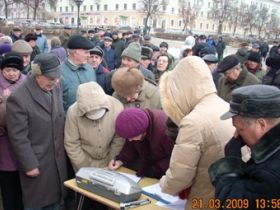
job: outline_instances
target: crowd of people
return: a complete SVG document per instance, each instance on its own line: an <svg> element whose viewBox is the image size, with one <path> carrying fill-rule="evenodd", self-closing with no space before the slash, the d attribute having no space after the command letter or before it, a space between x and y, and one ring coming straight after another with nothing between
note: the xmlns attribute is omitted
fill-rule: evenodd
<svg viewBox="0 0 280 210"><path fill-rule="evenodd" d="M265 43L242 43L236 53L223 57L226 45L221 35L216 42L212 36L187 36L185 42L181 47L181 54L178 59L168 52L169 45L168 41L162 41L158 46L154 44L150 35L142 36L138 30L120 33L116 30L97 28L75 34L71 27L65 26L61 35L47 39L41 26L36 26L33 33L22 34L21 28L15 27L10 35L0 34L0 186L4 210L73 210L77 204L75 196L64 188L63 182L74 177L76 172L83 167L100 167L115 170L122 166L136 170L136 176L158 178L163 192L188 200L185 209L260 209L261 199L269 200L280 199L280 167L278 162L280 155L278 136L280 109L280 48L276 40L271 50ZM87 199L82 209L107 209L107 207ZM204 201L204 205L194 202L198 197ZM241 199L237 206L233 203L233 199ZM215 198L215 206L208 203ZM277 209L271 205L265 209Z"/></svg>

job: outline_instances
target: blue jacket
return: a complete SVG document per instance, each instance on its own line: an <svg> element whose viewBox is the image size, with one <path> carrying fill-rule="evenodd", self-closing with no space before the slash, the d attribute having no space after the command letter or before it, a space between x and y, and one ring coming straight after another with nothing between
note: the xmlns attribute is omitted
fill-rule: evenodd
<svg viewBox="0 0 280 210"><path fill-rule="evenodd" d="M96 76L95 72L90 65L87 64L79 66L75 65L68 60L70 59L66 59L64 63L61 65L62 73L63 96L63 102L64 110L67 111L70 106L76 101L76 93L79 85L85 83L93 81L96 81Z"/></svg>
<svg viewBox="0 0 280 210"><path fill-rule="evenodd" d="M107 66L110 71L116 68L118 63L118 61L115 49L112 48L108 49L107 50L104 46L103 51L104 49L104 59L106 62Z"/></svg>
<svg viewBox="0 0 280 210"><path fill-rule="evenodd" d="M41 35L37 35L36 45L37 45L40 50L41 53L46 53L50 50L49 49L46 36L42 34Z"/></svg>

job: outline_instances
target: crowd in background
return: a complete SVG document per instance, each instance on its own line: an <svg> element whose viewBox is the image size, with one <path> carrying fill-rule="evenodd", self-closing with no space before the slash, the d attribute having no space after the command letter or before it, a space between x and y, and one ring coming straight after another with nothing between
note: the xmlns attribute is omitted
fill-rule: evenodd
<svg viewBox="0 0 280 210"><path fill-rule="evenodd" d="M277 40L270 49L266 42L242 43L236 53L224 57L226 45L221 35L216 41L210 36L201 35L197 36L188 35L181 49L180 57L176 58L168 52L169 45L168 41L161 42L159 46L155 45L150 35L142 36L139 30L120 33L116 30L97 28L75 34L71 27L65 26L61 36L48 38L43 34L43 28L37 25L32 33L23 34L20 28L14 27L10 35L0 34L0 185L4 210L69 210L75 208L75 195L68 192L67 196L62 182L73 177L81 167L107 167L113 171L124 165L135 170L137 175L160 179L162 191L190 201L195 198L203 198L205 201L220 195L214 188L220 179L216 175L217 169L212 164L225 156L224 150L232 136L239 137L230 119L221 120L220 116L229 110L234 111L238 103L233 92L243 87L255 85L260 93L266 85L277 87L270 90L277 95L280 87L280 48ZM88 200L82 209L108 209L101 204ZM271 107L275 112L270 116L264 107L263 115L249 113L248 117L278 117L277 107ZM247 150L241 154L244 160L248 155L252 145L245 141ZM266 196L279 196L279 190ZM192 202L187 202L186 209L192 209ZM208 171L211 167L209 179ZM254 196L258 197L258 191Z"/></svg>

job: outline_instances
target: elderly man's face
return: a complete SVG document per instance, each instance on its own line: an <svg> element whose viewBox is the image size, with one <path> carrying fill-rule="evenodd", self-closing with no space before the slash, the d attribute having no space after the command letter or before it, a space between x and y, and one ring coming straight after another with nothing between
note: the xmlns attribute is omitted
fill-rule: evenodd
<svg viewBox="0 0 280 210"><path fill-rule="evenodd" d="M101 64L102 60L102 57L98 55L92 54L91 54L88 60L88 62L94 69L99 68L97 67Z"/></svg>
<svg viewBox="0 0 280 210"><path fill-rule="evenodd" d="M122 58L121 66L124 67L133 68L137 67L138 63L139 62L137 62L131 58L124 56Z"/></svg>
<svg viewBox="0 0 280 210"><path fill-rule="evenodd" d="M233 81L237 80L238 76L239 77L241 70L238 68L235 68L228 70L225 72L224 71L224 76L226 80L230 81L234 82Z"/></svg>
<svg viewBox="0 0 280 210"><path fill-rule="evenodd" d="M38 75L40 76L36 76L36 79L37 83L41 89L48 92L49 91L53 90L55 86L59 83L60 79L60 77L54 78L49 77L42 75Z"/></svg>
<svg viewBox="0 0 280 210"><path fill-rule="evenodd" d="M264 130L263 130L261 125L260 127L259 119L256 119L248 120L248 118L245 118L239 115L237 115L232 118L232 123L236 130L237 135L240 135L246 144L247 145L250 147L254 146L260 139L264 134Z"/></svg>
<svg viewBox="0 0 280 210"><path fill-rule="evenodd" d="M90 58L90 54L89 50L81 49L77 49L73 51L73 57L75 61L75 64L79 65L82 64L86 64L88 60L89 56Z"/></svg>

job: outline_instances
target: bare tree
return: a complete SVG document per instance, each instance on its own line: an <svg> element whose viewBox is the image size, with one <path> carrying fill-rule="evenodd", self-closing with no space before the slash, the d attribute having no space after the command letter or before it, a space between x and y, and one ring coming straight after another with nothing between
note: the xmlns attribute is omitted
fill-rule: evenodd
<svg viewBox="0 0 280 210"><path fill-rule="evenodd" d="M200 7L199 5L195 0L192 5L190 1L191 0L179 0L179 12L182 17L184 26L183 29L183 31L185 31L189 25L190 30L191 30L195 21L197 17L198 11L199 13Z"/></svg>
<svg viewBox="0 0 280 210"><path fill-rule="evenodd" d="M217 20L218 22L218 34L221 34L223 29L223 24L230 19L232 9L233 1L231 0L213 0L213 5L211 10L213 19Z"/></svg>
<svg viewBox="0 0 280 210"><path fill-rule="evenodd" d="M164 9L167 5L167 0L139 0L140 6L140 12L142 12L145 14L144 29L143 31L144 35L147 34L148 24L149 19L153 17L154 16L158 15L160 12L164 10Z"/></svg>
<svg viewBox="0 0 280 210"><path fill-rule="evenodd" d="M262 5L258 8L256 16L257 21L256 19L256 27L258 31L258 37L261 38L261 33L264 29L265 27L268 23L270 18L270 14L269 10L266 6Z"/></svg>
<svg viewBox="0 0 280 210"><path fill-rule="evenodd" d="M242 21L242 17L243 17L245 12L244 9L246 6L247 5L243 2L239 2L241 3L239 5L237 0L235 0L233 5L232 8L229 20L229 22L233 24L233 31L232 35L234 36L236 33L237 27L239 26Z"/></svg>
<svg viewBox="0 0 280 210"><path fill-rule="evenodd" d="M273 10L270 15L270 20L267 25L266 29L267 31L267 36L268 34L269 38L272 38L272 36L274 36L273 38L277 39L278 39L280 32L280 19L277 14L277 10Z"/></svg>
<svg viewBox="0 0 280 210"><path fill-rule="evenodd" d="M13 4L18 2L18 0L3 0L4 2L5 17L8 18L8 10L9 6Z"/></svg>
<svg viewBox="0 0 280 210"><path fill-rule="evenodd" d="M21 3L25 4L28 8L28 15L27 15L29 19L29 9L30 7L33 11L33 20L36 20L37 16L37 12L39 8L40 10L40 6L42 6L42 3L46 2L43 0L20 0ZM48 3L51 5L53 5L57 3L57 0L48 0Z"/></svg>
<svg viewBox="0 0 280 210"><path fill-rule="evenodd" d="M244 27L248 27L248 29L250 33L250 35L253 35L252 29L255 27L256 27L257 17L258 8L256 3L251 2L251 4L246 6L244 9L245 12L243 18L242 22Z"/></svg>

